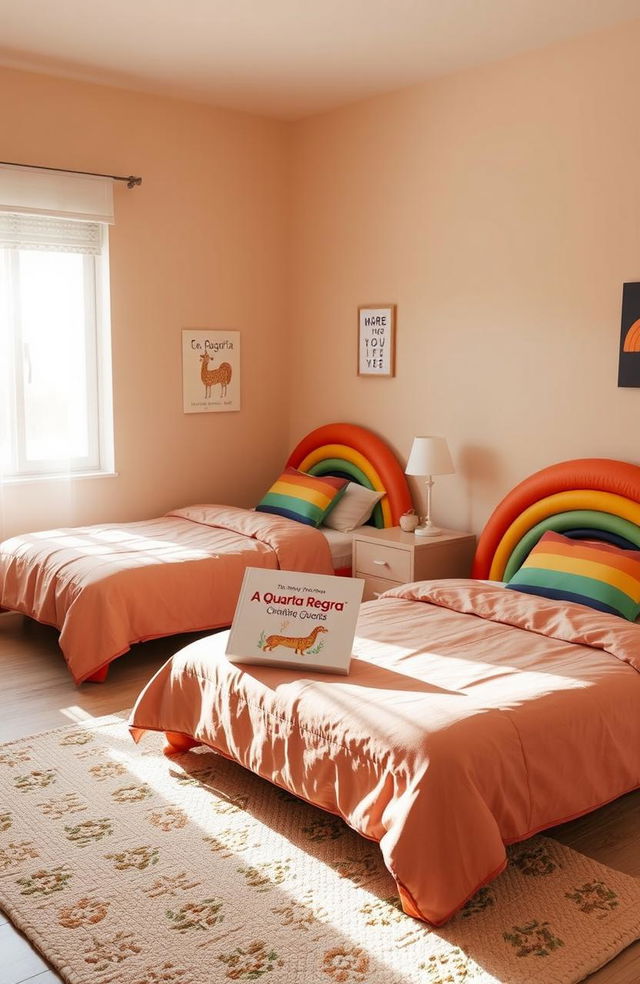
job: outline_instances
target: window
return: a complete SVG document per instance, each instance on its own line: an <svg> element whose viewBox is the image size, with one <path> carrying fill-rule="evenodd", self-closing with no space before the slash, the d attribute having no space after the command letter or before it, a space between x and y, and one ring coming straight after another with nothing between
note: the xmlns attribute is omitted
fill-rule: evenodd
<svg viewBox="0 0 640 984"><path fill-rule="evenodd" d="M0 212L0 474L3 480L113 470L108 308L108 236L106 223L39 214Z"/></svg>

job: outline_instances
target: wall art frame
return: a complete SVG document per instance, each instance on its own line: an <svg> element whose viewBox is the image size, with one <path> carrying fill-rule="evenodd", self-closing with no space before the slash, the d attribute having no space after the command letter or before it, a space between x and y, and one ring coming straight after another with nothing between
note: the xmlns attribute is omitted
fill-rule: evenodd
<svg viewBox="0 0 640 984"><path fill-rule="evenodd" d="M358 306L357 371L359 376L393 377L396 372L396 304L378 304Z"/></svg>
<svg viewBox="0 0 640 984"><path fill-rule="evenodd" d="M618 387L640 387L640 282L623 283L620 339L619 348Z"/></svg>
<svg viewBox="0 0 640 984"><path fill-rule="evenodd" d="M182 329L182 359L183 413L222 412L232 412L241 410L240 365L240 332L232 330Z"/></svg>

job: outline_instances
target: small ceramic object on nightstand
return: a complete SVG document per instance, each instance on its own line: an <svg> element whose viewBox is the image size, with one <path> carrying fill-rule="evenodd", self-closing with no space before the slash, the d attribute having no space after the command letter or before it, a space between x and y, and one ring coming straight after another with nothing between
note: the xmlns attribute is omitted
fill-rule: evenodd
<svg viewBox="0 0 640 984"><path fill-rule="evenodd" d="M400 516L399 521L399 525L404 532L414 532L419 523L419 518L412 509Z"/></svg>

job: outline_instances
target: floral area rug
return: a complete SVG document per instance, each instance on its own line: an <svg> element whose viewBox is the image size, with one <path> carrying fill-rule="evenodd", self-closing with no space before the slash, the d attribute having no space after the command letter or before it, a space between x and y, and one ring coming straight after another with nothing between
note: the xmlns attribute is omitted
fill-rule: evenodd
<svg viewBox="0 0 640 984"><path fill-rule="evenodd" d="M636 880L607 868L547 838L537 837L511 850L508 871L476 895L449 925L436 931L402 913L377 845L359 837L337 818L309 806L205 749L167 760L161 753L162 736L147 735L138 748L131 741L123 717L115 716L0 746L0 906L67 982L87 984L209 984L236 980L277 984L574 984L609 960L640 935L640 886Z"/></svg>

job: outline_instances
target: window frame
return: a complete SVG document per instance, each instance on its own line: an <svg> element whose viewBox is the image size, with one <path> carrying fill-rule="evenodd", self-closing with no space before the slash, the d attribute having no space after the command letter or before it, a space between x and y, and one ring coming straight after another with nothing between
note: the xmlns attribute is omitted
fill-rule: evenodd
<svg viewBox="0 0 640 984"><path fill-rule="evenodd" d="M28 357L22 339L22 322L19 309L19 253L27 251L14 247L0 247L11 287L7 301L7 308L10 354L12 364L9 418L11 464L0 467L0 482L11 483L39 480L114 474L113 431L113 413L111 383L111 346L109 292L108 225L100 222L100 253L83 253L85 368L87 385L85 410L87 415L88 455L80 457L28 460L26 431L27 421L24 386ZM65 252L52 246L40 248L41 252L56 253Z"/></svg>

